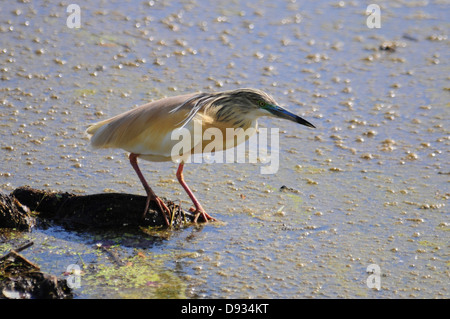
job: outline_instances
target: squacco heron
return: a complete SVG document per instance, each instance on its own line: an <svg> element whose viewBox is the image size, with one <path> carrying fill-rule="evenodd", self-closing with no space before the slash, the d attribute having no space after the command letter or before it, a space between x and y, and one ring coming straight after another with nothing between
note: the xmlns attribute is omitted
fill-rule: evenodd
<svg viewBox="0 0 450 319"><path fill-rule="evenodd" d="M216 128L225 133L227 128L241 128L245 130L252 128L256 131L258 117L267 116L286 119L312 128L316 127L302 118L279 106L271 96L261 90L246 88L214 93L196 93L165 98L137 107L126 112L92 125L86 131L91 137L91 145L95 148L120 148L130 153L129 158L131 164L138 176L147 194L147 199L143 219L148 210L150 201L155 201L162 212L168 226L170 226L167 217L171 215L168 207L154 192L145 179L137 163L138 158L154 162L175 160L172 154L173 148L178 141L171 138L174 130L186 127L194 136L194 124L200 125L202 132L210 128ZM176 174L178 180L194 204L196 212L195 223L201 214L205 222L216 219L207 214L186 183L183 176L183 170L186 159L197 150L203 151L203 147L196 148L193 142L191 151L177 157L176 160L180 162ZM233 139L233 143L224 143L223 150L238 145Z"/></svg>

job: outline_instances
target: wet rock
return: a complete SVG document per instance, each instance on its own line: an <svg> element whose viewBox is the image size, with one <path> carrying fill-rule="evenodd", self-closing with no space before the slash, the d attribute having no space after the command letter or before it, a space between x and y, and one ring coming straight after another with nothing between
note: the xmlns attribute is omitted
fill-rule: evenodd
<svg viewBox="0 0 450 319"><path fill-rule="evenodd" d="M143 219L142 216L146 201L146 197L137 195L117 193L106 193L87 195L77 195L65 192L58 193L35 189L27 187L21 187L14 190L11 196L22 204L27 206L40 217L48 219L56 223L72 229L83 228L110 228L128 226L165 226L165 219L156 203L150 202L149 210ZM172 226L180 226L185 222L189 222L193 221L194 217L192 213L182 210L180 206L169 200L163 200L172 212Z"/></svg>
<svg viewBox="0 0 450 319"><path fill-rule="evenodd" d="M0 258L0 299L65 299L73 297L72 293L65 280L59 279L55 276L41 272L38 266L28 260L16 251L12 250L7 254ZM31 246L27 244L27 247Z"/></svg>
<svg viewBox="0 0 450 319"><path fill-rule="evenodd" d="M282 185L279 190L282 192L287 192L299 194L301 193L300 191L294 188L289 187L285 185Z"/></svg>
<svg viewBox="0 0 450 319"><path fill-rule="evenodd" d="M28 207L20 203L15 197L0 193L0 228L15 228L21 230L30 230L35 224L35 219L30 215L30 211Z"/></svg>

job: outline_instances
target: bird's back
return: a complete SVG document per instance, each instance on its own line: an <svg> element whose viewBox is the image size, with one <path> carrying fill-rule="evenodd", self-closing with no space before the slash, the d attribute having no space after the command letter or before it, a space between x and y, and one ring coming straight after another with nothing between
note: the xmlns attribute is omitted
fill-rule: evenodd
<svg viewBox="0 0 450 319"><path fill-rule="evenodd" d="M182 125L183 120L187 117L192 107L189 103L185 105L180 109L175 112L170 112L181 105L197 94L188 94L179 96L164 98L138 107L90 126L86 131L91 136L91 145L95 148L120 148L133 153L140 154L150 154L158 156L170 156L170 146L166 139L170 139L171 133L174 129Z"/></svg>

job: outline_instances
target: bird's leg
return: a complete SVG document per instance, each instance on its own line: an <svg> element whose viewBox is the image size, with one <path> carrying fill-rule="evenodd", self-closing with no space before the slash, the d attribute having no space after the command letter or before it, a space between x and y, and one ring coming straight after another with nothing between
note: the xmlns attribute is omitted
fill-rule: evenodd
<svg viewBox="0 0 450 319"><path fill-rule="evenodd" d="M198 218L201 214L205 222L208 222L208 220L214 220L216 219L207 214L192 192L189 188L185 181L184 182L183 171L184 164L185 163L181 162L178 168L176 175L179 182L182 186L188 195L191 199L196 209L196 215L194 221L196 223Z"/></svg>
<svg viewBox="0 0 450 319"><path fill-rule="evenodd" d="M138 155L133 153L131 153L129 157L130 162L132 166L136 172L147 194L147 199L145 209L142 218L145 218L145 214L147 213L149 206L150 200L156 201L163 215L166 222L167 226L171 226L167 218L166 213L167 213L169 217L171 214L169 209L166 205L154 192L150 187L148 184L139 168L138 164L137 163L137 159Z"/></svg>

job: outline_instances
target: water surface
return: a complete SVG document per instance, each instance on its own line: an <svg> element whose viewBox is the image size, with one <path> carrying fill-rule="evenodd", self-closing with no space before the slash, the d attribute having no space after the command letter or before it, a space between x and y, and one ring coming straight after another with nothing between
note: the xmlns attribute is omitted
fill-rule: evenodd
<svg viewBox="0 0 450 319"><path fill-rule="evenodd" d="M276 174L260 175L261 164L188 164L184 176L207 211L222 222L172 231L71 232L58 227L38 228L29 233L1 232L0 254L28 239L36 243L23 254L47 272L61 277L71 263L82 266L81 287L74 290L77 298L448 298L449 258L449 126L448 5L441 1L381 1L381 29L369 29L366 24L366 3L358 1L330 1L308 2L290 1L242 3L234 0L223 4L200 1L80 1L81 29L67 28L66 2L2 2L0 25L0 155L0 188L5 194L22 185L83 194L114 192L145 194L123 150L92 150L84 132L88 125L154 99L196 91L215 91L245 87L261 88L274 96L279 103L316 125L314 130L285 121L261 118L260 127L280 129L280 167ZM157 194L191 205L175 177L176 163L144 163L140 166ZM367 287L367 266L377 264L381 271L381 290Z"/></svg>

